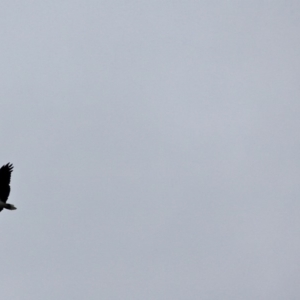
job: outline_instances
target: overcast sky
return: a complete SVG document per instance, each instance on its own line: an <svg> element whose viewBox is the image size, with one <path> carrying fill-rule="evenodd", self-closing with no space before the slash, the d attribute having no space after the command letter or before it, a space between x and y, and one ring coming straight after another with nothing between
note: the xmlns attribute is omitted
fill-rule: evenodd
<svg viewBox="0 0 300 300"><path fill-rule="evenodd" d="M173 1L69 0L39 1L1 0L0 5L0 164L13 163L15 167L12 177L10 202L17 207L16 211L2 211L0 215L1 233L1 253L0 282L2 299L19 300L100 300L266 300L299 299L300 291L300 133L300 4L297 0L205 1Z"/></svg>

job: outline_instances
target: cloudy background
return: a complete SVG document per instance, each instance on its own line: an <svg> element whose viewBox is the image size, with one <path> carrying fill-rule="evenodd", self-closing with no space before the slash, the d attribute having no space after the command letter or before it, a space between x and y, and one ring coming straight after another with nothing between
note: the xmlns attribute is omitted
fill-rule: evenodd
<svg viewBox="0 0 300 300"><path fill-rule="evenodd" d="M300 84L300 3L292 0L262 1L156 1L92 1L39 1L1 0L0 5L0 107L1 165L10 162L15 163L10 200L19 210L1 212L1 261L0 276L1 298L15 300L85 299L132 300L198 300L299 299L300 291L300 158Z"/></svg>

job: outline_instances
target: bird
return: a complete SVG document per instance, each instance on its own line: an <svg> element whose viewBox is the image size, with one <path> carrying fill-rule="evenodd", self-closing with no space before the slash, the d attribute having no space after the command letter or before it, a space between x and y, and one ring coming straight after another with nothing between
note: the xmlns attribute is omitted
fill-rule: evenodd
<svg viewBox="0 0 300 300"><path fill-rule="evenodd" d="M0 213L3 209L4 208L10 210L14 210L17 208L12 204L6 203L10 193L10 184L11 174L13 170L13 164L9 163L5 165L3 165L0 169Z"/></svg>

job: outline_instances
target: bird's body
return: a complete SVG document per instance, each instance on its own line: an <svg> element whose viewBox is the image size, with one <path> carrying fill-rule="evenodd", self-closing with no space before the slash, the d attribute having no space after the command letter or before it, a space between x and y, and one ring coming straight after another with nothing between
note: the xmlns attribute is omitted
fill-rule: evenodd
<svg viewBox="0 0 300 300"><path fill-rule="evenodd" d="M16 208L14 205L7 203L6 202L9 196L10 192L10 184L11 174L13 170L13 165L9 163L0 168L0 211L4 210L3 209L3 208L11 210L15 210Z"/></svg>

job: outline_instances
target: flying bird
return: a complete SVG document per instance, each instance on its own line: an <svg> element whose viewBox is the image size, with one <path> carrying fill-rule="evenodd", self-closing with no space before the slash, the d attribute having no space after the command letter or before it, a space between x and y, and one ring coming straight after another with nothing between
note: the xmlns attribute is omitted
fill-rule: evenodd
<svg viewBox="0 0 300 300"><path fill-rule="evenodd" d="M0 211L4 210L2 209L4 208L10 210L14 210L17 208L12 204L6 203L10 193L10 184L11 174L13 170L13 166L11 163L7 163L9 164L3 165L0 169Z"/></svg>

